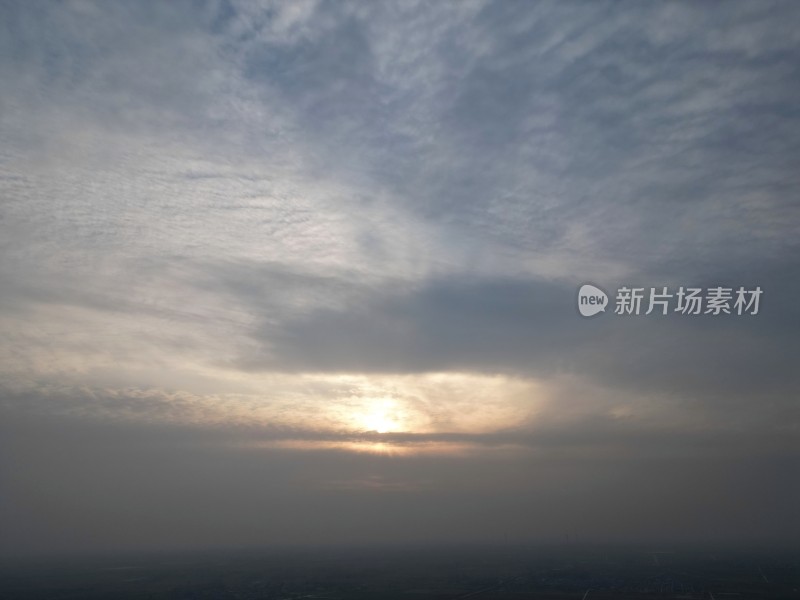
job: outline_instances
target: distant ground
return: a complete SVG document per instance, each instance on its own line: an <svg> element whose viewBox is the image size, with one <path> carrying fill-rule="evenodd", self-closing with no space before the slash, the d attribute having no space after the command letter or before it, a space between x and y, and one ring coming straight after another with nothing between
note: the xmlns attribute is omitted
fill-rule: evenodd
<svg viewBox="0 0 800 600"><path fill-rule="evenodd" d="M513 548L304 550L139 557L91 559L5 561L0 568L0 599L150 598L155 599L267 599L412 600L470 598L485 599L641 599L660 598L752 600L800 599L800 552L763 552L673 551L661 549L563 548Z"/></svg>

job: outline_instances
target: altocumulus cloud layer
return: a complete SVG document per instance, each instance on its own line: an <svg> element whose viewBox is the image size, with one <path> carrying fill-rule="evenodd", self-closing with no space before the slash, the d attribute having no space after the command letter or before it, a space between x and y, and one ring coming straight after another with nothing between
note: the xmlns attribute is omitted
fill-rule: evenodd
<svg viewBox="0 0 800 600"><path fill-rule="evenodd" d="M0 486L0 548L4 554L109 549L384 541L555 540L569 534L588 540L789 541L799 534L798 352L800 114L800 7L796 3L258 2L77 2L2 4L0 23ZM586 280L605 286L761 286L765 291L758 316L578 317L575 290Z"/></svg>

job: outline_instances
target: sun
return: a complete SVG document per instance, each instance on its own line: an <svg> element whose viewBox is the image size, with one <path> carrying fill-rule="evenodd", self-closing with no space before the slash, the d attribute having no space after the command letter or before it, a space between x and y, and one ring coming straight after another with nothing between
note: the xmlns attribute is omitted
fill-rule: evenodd
<svg viewBox="0 0 800 600"><path fill-rule="evenodd" d="M373 415L367 415L365 418L365 424L368 431L373 431L381 434L391 432L393 424L389 418L384 415L378 414Z"/></svg>
<svg viewBox="0 0 800 600"><path fill-rule="evenodd" d="M393 415L393 402L390 400L383 399L374 401L371 405L369 412L364 415L362 420L365 431L375 432L381 434L392 432L398 430L398 425Z"/></svg>

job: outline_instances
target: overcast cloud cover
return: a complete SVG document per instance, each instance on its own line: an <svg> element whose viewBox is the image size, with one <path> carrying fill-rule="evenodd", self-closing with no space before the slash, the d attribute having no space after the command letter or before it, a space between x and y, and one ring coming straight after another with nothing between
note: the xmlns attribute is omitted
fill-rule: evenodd
<svg viewBox="0 0 800 600"><path fill-rule="evenodd" d="M118 549L352 542L560 540L566 533L584 540L790 542L800 536L800 379L797 368L800 334L800 5L794 2L207 2L75 2L4 2L0 7L0 537L2 554ZM587 280L613 291L622 286L762 287L759 315L580 318L575 307L576 289Z"/></svg>

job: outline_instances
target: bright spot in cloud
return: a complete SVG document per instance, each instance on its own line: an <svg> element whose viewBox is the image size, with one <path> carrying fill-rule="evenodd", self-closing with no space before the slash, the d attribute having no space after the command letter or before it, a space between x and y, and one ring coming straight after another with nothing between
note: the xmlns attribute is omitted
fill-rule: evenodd
<svg viewBox="0 0 800 600"><path fill-rule="evenodd" d="M370 404L369 411L363 418L364 428L367 431L373 431L379 433L387 433L402 430L397 419L395 402L390 399L376 399Z"/></svg>

